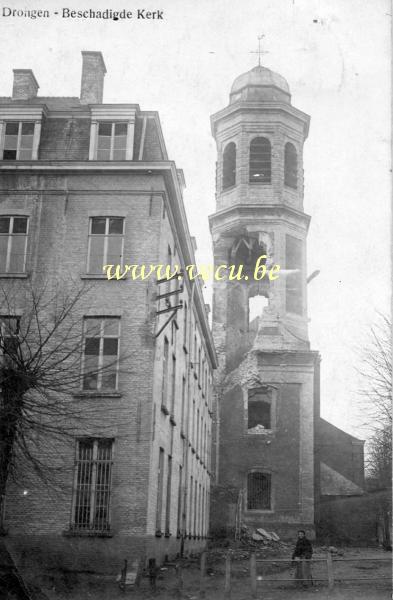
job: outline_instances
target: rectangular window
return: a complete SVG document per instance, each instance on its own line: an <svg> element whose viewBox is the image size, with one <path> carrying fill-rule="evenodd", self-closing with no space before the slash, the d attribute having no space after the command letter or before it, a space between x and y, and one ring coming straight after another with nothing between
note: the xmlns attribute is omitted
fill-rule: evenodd
<svg viewBox="0 0 393 600"><path fill-rule="evenodd" d="M167 255L167 265L166 263L165 267L169 266L169 271L172 272L172 254L170 246L168 246ZM168 279L168 281L166 285L166 293L167 293L171 292L172 286L172 280L170 279Z"/></svg>
<svg viewBox="0 0 393 600"><path fill-rule="evenodd" d="M248 431L254 433L265 430L269 430L272 428L271 407L271 399L269 393L264 388L248 389Z"/></svg>
<svg viewBox="0 0 393 600"><path fill-rule="evenodd" d="M109 264L118 265L122 266L123 262L124 234L124 223L125 219L122 217L91 217L89 225L89 234L88 253L87 272L91 274L103 274L103 266Z"/></svg>
<svg viewBox="0 0 393 600"><path fill-rule="evenodd" d="M73 520L71 528L96 532L102 532L110 530L110 501L113 452L113 440L107 439L86 439L77 441L77 448L75 482Z"/></svg>
<svg viewBox="0 0 393 600"><path fill-rule="evenodd" d="M189 502L189 521L188 519L189 524L189 528L190 529L188 529L190 536L192 532L193 514L193 476L190 476L190 481Z"/></svg>
<svg viewBox="0 0 393 600"><path fill-rule="evenodd" d="M17 349L19 342L18 337L20 321L19 317L4 316L0 316L0 354L9 359L13 360L16 356Z"/></svg>
<svg viewBox="0 0 393 600"><path fill-rule="evenodd" d="M165 527L165 534L170 534L170 523L171 509L172 477L172 457L168 455L168 461L167 484L166 504Z"/></svg>
<svg viewBox="0 0 393 600"><path fill-rule="evenodd" d="M120 318L112 317L85 317L84 322L84 338L83 369L83 390L96 390L100 391L116 390L118 386L118 374L120 331Z"/></svg>
<svg viewBox="0 0 393 600"><path fill-rule="evenodd" d="M204 427L204 443L203 460L206 466L207 464L207 426L205 422Z"/></svg>
<svg viewBox="0 0 393 600"><path fill-rule="evenodd" d="M28 218L16 216L0 216L0 273L25 273L28 227Z"/></svg>
<svg viewBox="0 0 393 600"><path fill-rule="evenodd" d="M194 514L193 531L193 535L196 536L197 534L197 518L198 504L198 500L197 496L198 492L198 485L196 480L194 483Z"/></svg>
<svg viewBox="0 0 393 600"><path fill-rule="evenodd" d="M163 365L162 386L162 402L161 400L162 407L167 408L168 384L168 363L169 345L168 338L164 337L163 360L162 367Z"/></svg>
<svg viewBox="0 0 393 600"><path fill-rule="evenodd" d="M252 472L248 474L247 485L247 508L250 510L271 510L271 475L266 473L256 472Z"/></svg>
<svg viewBox="0 0 393 600"><path fill-rule="evenodd" d="M192 435L191 436L192 444L195 450L195 417L195 408L196 410L195 401L195 397L193 400L192 414L192 418L191 431Z"/></svg>
<svg viewBox="0 0 393 600"><path fill-rule="evenodd" d="M187 328L188 322L187 324L188 314L187 304L185 301L183 311L184 309L183 318L183 343L184 347L187 347Z"/></svg>
<svg viewBox="0 0 393 600"><path fill-rule="evenodd" d="M116 123L112 122L100 122L98 126L97 155L97 160L101 160L105 161L110 160L118 161L126 159L127 133L127 122L120 122Z"/></svg>
<svg viewBox="0 0 393 600"><path fill-rule="evenodd" d="M199 537L202 533L202 510L203 506L202 499L202 486L203 485L199 484L199 501L198 520L198 535Z"/></svg>
<svg viewBox="0 0 393 600"><path fill-rule="evenodd" d="M186 379L183 375L182 382L182 394L181 403L182 401L181 408L181 432L185 433L184 432L185 414L186 389Z"/></svg>
<svg viewBox="0 0 393 600"><path fill-rule="evenodd" d="M162 510L163 494L164 460L164 450L160 447L159 454L158 475L157 494L156 517L156 531L161 533Z"/></svg>
<svg viewBox="0 0 393 600"><path fill-rule="evenodd" d="M32 160L35 125L35 122L14 122L10 121L5 123L5 129L3 155L3 160Z"/></svg>
<svg viewBox="0 0 393 600"><path fill-rule="evenodd" d="M199 416L200 412L198 408L197 410L197 415L196 430L197 428L196 435L196 451L199 455Z"/></svg>
<svg viewBox="0 0 393 600"><path fill-rule="evenodd" d="M286 235L286 269L291 272L286 276L286 311L301 315L303 314L302 281L302 241L290 235Z"/></svg>
<svg viewBox="0 0 393 600"><path fill-rule="evenodd" d="M171 343L172 345L174 350L175 350L177 341L177 335L178 325L176 321L177 320L172 320L171 327Z"/></svg>
<svg viewBox="0 0 393 600"><path fill-rule="evenodd" d="M176 358L174 354L172 357L172 367L171 388L171 402L170 413L173 418L174 416L175 407L176 391Z"/></svg>
<svg viewBox="0 0 393 600"><path fill-rule="evenodd" d="M179 534L181 530L182 516L182 467L180 464L179 468L179 472L178 491L178 498L177 517L177 533Z"/></svg>

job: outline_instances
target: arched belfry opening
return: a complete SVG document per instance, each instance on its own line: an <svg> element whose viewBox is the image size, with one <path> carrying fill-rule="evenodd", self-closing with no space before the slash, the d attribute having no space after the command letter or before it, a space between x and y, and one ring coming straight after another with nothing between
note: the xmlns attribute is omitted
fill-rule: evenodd
<svg viewBox="0 0 393 600"><path fill-rule="evenodd" d="M259 264L262 265L266 264L267 252L266 246L262 243L259 242L258 237L254 237L247 235L241 235L236 239L231 247L229 254L229 265L243 266L243 274L249 278L253 278L256 265L259 259Z"/></svg>
<svg viewBox="0 0 393 600"><path fill-rule="evenodd" d="M229 142L226 146L223 153L222 181L222 189L224 190L229 188L235 186L236 182L236 146L234 142Z"/></svg>
<svg viewBox="0 0 393 600"><path fill-rule="evenodd" d="M248 305L248 331L257 330L265 308L269 307L269 285L268 281L252 282L248 289L247 297Z"/></svg>

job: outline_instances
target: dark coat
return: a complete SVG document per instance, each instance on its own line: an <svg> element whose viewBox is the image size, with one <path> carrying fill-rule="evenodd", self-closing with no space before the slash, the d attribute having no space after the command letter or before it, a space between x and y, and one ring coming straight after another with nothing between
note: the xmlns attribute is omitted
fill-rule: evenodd
<svg viewBox="0 0 393 600"><path fill-rule="evenodd" d="M308 559L311 559L313 551L311 543L307 538L302 538L297 541L294 551L292 555L292 560L296 557Z"/></svg>

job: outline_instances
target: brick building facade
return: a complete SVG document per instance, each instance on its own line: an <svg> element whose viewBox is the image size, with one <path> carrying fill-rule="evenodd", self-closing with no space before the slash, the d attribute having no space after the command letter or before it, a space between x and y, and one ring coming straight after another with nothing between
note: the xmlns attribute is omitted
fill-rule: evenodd
<svg viewBox="0 0 393 600"><path fill-rule="evenodd" d="M182 197L183 175L168 158L157 112L142 111L137 104L103 104L104 61L100 52L83 52L81 97L38 97L38 85L31 70L15 70L12 98L0 98L0 221L2 237L1 275L3 287L34 286L46 281L49 287L89 284L89 299L74 314L83 321L85 341L83 361L104 364L107 353L117 361L118 370L82 378L80 389L75 389L72 398L81 414L89 414L89 421L76 422L73 441L59 440L55 454L43 451L42 458L61 468L55 486L46 486L33 478L8 487L4 520L6 544L15 557L27 566L33 558L47 566L117 572L125 559L163 557L203 548L209 527L212 409L212 374L216 359L199 279L157 283L157 277L134 281L129 278L107 281L102 264L178 264L182 268L195 262L195 244L189 233ZM12 312L23 316L23 293ZM9 315L4 305L0 310L4 321Z"/></svg>

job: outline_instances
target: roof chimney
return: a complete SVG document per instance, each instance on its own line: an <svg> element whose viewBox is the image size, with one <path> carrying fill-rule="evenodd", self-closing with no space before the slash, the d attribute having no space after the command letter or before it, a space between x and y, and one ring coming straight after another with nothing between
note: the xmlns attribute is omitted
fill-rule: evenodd
<svg viewBox="0 0 393 600"><path fill-rule="evenodd" d="M28 100L36 97L39 86L35 77L32 70L28 69L13 69L14 77L12 95L12 100Z"/></svg>
<svg viewBox="0 0 393 600"><path fill-rule="evenodd" d="M83 62L82 67L82 75L80 101L84 104L101 104L103 100L103 94L104 78L106 71L104 60L101 52L87 51L82 51Z"/></svg>

